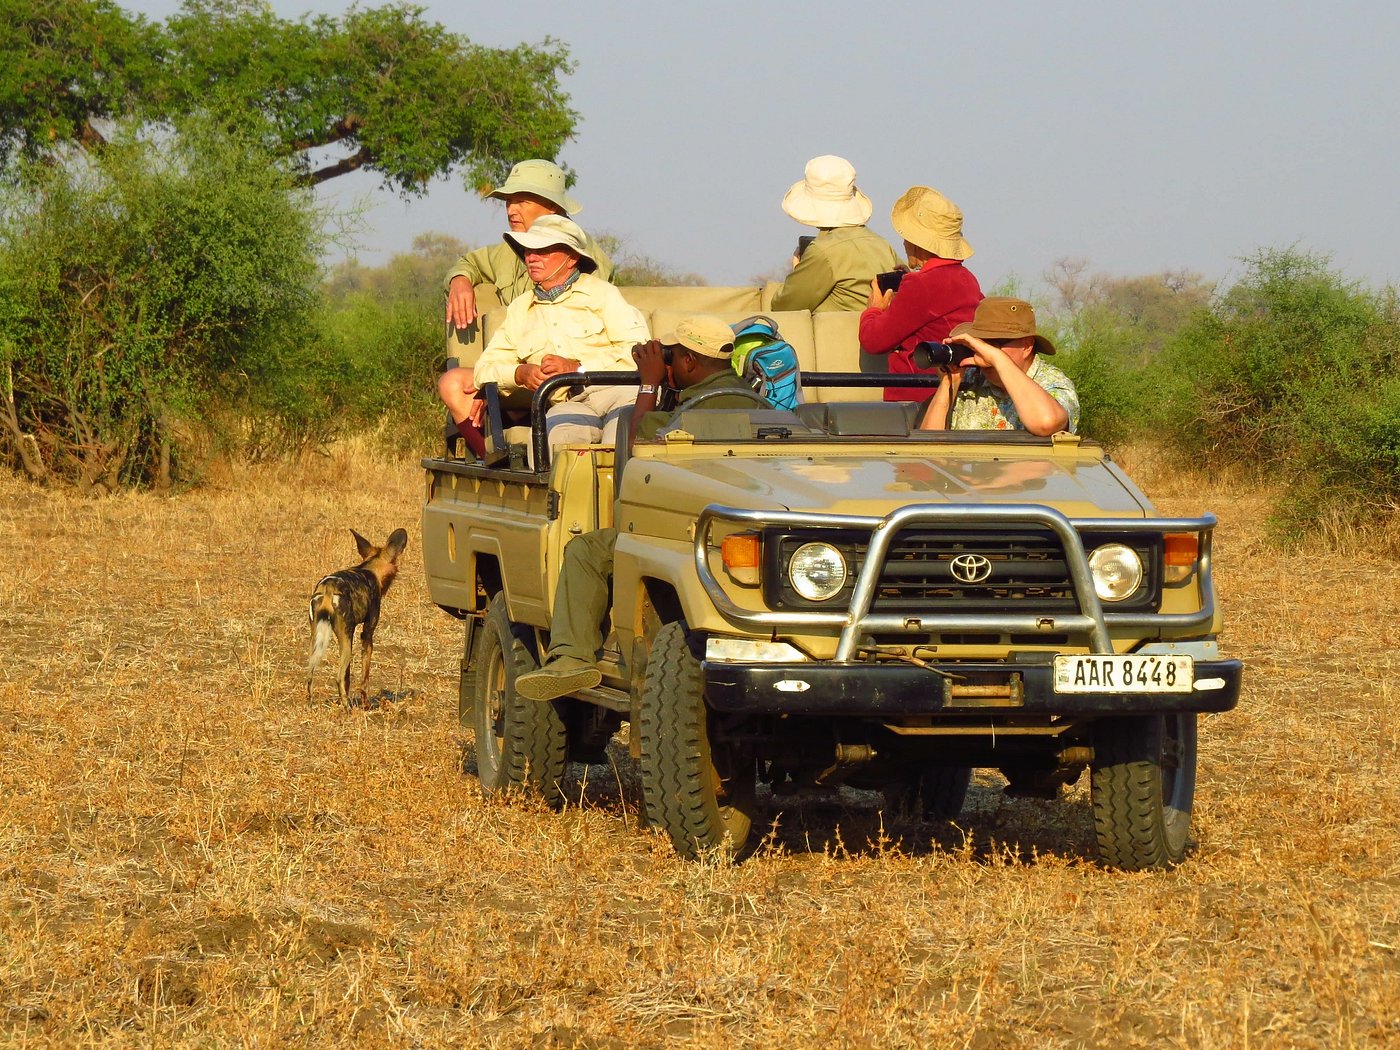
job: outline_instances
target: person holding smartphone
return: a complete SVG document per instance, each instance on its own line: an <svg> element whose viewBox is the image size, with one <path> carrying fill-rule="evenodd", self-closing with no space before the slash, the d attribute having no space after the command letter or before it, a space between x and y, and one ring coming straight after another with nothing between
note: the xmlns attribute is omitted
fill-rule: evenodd
<svg viewBox="0 0 1400 1050"><path fill-rule="evenodd" d="M803 179L792 186L782 201L783 210L798 223L817 229L815 236L799 238L798 250L794 253L792 270L772 299L771 310L858 311L865 305L868 283L878 272L893 270L900 264L890 244L864 226L872 211L871 200L857 188L855 168L844 158L828 155L807 162Z"/></svg>
<svg viewBox="0 0 1400 1050"><path fill-rule="evenodd" d="M882 289L878 279L872 279L867 286L867 303L859 324L860 347L870 354L887 354L890 373L902 374L926 373L914 360L914 349L922 342L944 342L956 325L971 320L983 294L975 276L962 264L974 251L962 235L963 212L951 201L935 189L916 185L901 196L892 209L891 222L902 239L910 271L898 284L898 292ZM890 388L885 390L886 401L923 401L929 398L928 388Z"/></svg>

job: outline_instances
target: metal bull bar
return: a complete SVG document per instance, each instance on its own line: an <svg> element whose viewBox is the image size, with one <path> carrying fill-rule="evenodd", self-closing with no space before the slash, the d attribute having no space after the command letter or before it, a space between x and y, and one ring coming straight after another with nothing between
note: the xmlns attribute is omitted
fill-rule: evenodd
<svg viewBox="0 0 1400 1050"><path fill-rule="evenodd" d="M834 662L851 663L863 634L873 632L922 632L984 630L1005 633L1073 632L1088 635L1094 653L1112 654L1109 626L1167 629L1185 629L1209 626L1215 614L1211 567L1211 541L1216 519L1211 513L1198 518L1108 519L1070 519L1053 508L1040 505L978 505L910 504L882 517L742 509L711 504L702 511L696 522L694 553L697 575L718 613L733 626L749 629L842 627ZM902 613L873 613L870 608L891 545L902 528L926 523L943 524L1041 525L1056 533L1062 544L1080 612L1072 615L980 613L913 616ZM717 521L752 527L781 526L858 529L871 532L867 552L846 610L777 612L749 610L736 604L723 589L709 565L709 536ZM1198 569L1202 608L1196 613L1105 612L1097 594L1080 533L1097 531L1159 533L1196 531L1200 539Z"/></svg>

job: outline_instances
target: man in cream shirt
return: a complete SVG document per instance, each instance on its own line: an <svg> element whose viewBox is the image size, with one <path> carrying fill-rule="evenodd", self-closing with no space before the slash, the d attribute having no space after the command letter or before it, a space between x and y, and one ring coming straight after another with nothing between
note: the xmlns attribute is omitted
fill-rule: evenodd
<svg viewBox="0 0 1400 1050"><path fill-rule="evenodd" d="M586 233L567 217L546 214L535 220L529 230L504 234L505 239L523 259L533 287L513 300L474 369L475 387L497 382L502 394L536 390L546 378L560 374L587 371L634 371L631 348L650 339L643 314L626 302L618 290L592 273L596 267ZM551 449L566 444L615 441L618 417L624 407L636 400L637 388L630 386L585 387L550 408L546 421ZM479 424L481 409L447 403L455 419L474 416Z"/></svg>

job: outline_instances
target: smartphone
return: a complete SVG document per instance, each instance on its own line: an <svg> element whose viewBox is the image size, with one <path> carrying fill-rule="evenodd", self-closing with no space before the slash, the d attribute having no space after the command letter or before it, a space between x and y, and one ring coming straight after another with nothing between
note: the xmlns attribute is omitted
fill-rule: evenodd
<svg viewBox="0 0 1400 1050"><path fill-rule="evenodd" d="M894 271L883 272L876 275L877 285L882 292L892 292L897 290L907 271L898 270Z"/></svg>

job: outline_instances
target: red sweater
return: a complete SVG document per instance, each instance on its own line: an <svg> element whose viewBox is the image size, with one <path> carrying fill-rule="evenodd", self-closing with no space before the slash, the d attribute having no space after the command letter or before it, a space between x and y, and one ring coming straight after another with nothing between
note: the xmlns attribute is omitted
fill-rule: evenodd
<svg viewBox="0 0 1400 1050"><path fill-rule="evenodd" d="M956 325L971 320L983 294L975 276L957 260L931 258L917 271L906 274L888 309L867 308L861 315L859 329L860 346L868 353L889 354L888 371L895 374L919 373L912 360L913 347L924 341L943 342ZM886 388L884 400L925 400L933 395L933 388Z"/></svg>

